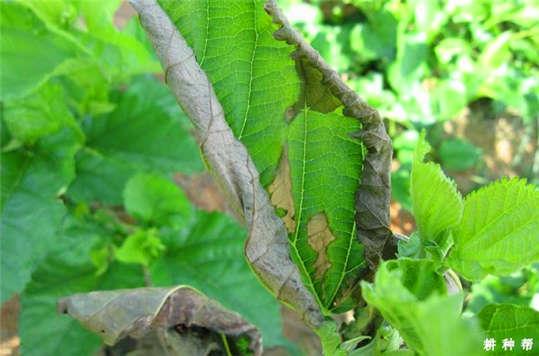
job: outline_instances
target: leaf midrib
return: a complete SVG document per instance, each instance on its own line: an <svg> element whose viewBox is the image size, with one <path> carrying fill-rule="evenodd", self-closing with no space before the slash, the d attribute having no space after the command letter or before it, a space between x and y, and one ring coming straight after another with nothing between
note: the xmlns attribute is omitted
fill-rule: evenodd
<svg viewBox="0 0 539 356"><path fill-rule="evenodd" d="M307 151L307 131L308 133L307 124L307 114L309 110L307 107L304 107L303 113L304 123L303 152L301 174L300 193L301 191L298 213L298 217L296 223L296 231L295 231L292 245L295 253L298 257L298 261L300 262L300 266L303 272L302 274L307 278L308 286L313 292L313 294L319 306L324 306L314 286L314 284L310 274L307 269L304 261L297 247L297 241L299 236L300 228L302 221L303 209L305 190L306 159Z"/></svg>
<svg viewBox="0 0 539 356"><path fill-rule="evenodd" d="M206 30L205 35L204 46L201 60L200 61L200 67L202 67L204 62L206 58L208 41L209 37L209 32L210 12L210 0L206 0Z"/></svg>
<svg viewBox="0 0 539 356"><path fill-rule="evenodd" d="M354 241L355 234L356 230L356 222L354 221L352 229L349 240L346 256L343 266L344 266L340 274L339 282L336 285L334 291L331 295L331 297L329 300L330 305L334 303L333 302L347 273L349 273L356 268L355 266L352 270L346 271L346 270L348 266L349 257L352 249L352 244Z"/></svg>
<svg viewBox="0 0 539 356"><path fill-rule="evenodd" d="M254 66L254 62L256 54L257 46L258 44L259 34L257 30L257 25L256 16L257 18L256 9L256 5L255 0L252 0L251 4L253 5L253 29L255 33L255 37L253 43L252 53L250 62L249 79L249 85L248 90L246 107L243 120L242 127L238 136L238 139L242 139L243 135L246 125L250 108L251 99L252 93L252 89Z"/></svg>

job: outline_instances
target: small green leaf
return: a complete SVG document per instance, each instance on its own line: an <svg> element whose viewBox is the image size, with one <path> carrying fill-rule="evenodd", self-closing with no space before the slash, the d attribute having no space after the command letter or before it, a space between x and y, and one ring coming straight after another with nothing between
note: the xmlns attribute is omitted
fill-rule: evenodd
<svg viewBox="0 0 539 356"><path fill-rule="evenodd" d="M396 52L397 30L398 23L394 16L389 11L383 10L381 11L373 11L367 12L368 18L368 22L355 27L351 34L351 47L364 62L379 59L389 62L394 59ZM331 41L328 46L334 46L335 41Z"/></svg>
<svg viewBox="0 0 539 356"><path fill-rule="evenodd" d="M524 179L504 179L491 184L467 196L464 203L464 210L463 219L453 234L454 244L449 257L450 266L466 278L472 280L479 280L487 274L503 275L508 274L532 262L539 260L539 246L537 239L539 228L539 189L532 185L528 185Z"/></svg>
<svg viewBox="0 0 539 356"><path fill-rule="evenodd" d="M407 240L398 240L398 253L399 257L419 258L420 256L422 244L420 239L417 233L413 233Z"/></svg>
<svg viewBox="0 0 539 356"><path fill-rule="evenodd" d="M74 118L71 114L64 100L64 93L61 86L48 83L40 87L38 91L27 97L6 102L4 110L4 119L7 127L13 137L26 144L33 144L37 139L57 132L62 128L67 126L74 130L79 131L82 140L82 133Z"/></svg>
<svg viewBox="0 0 539 356"><path fill-rule="evenodd" d="M128 236L117 250L115 255L117 260L126 263L137 263L145 266L149 266L151 262L159 257L165 249L165 247L159 238L155 229L151 229L147 230L139 230Z"/></svg>
<svg viewBox="0 0 539 356"><path fill-rule="evenodd" d="M130 179L126 185L124 192L124 204L127 211L137 218L148 224L159 225L177 226L189 218L192 211L191 207L183 191L176 185L169 180L158 175L146 174L138 174Z"/></svg>
<svg viewBox="0 0 539 356"><path fill-rule="evenodd" d="M483 52L482 51L478 60L481 70L492 71L499 67L504 63L506 63L510 60L511 56L509 49L509 43L511 39L511 31L507 31L502 33L488 43Z"/></svg>
<svg viewBox="0 0 539 356"><path fill-rule="evenodd" d="M345 341L340 345L340 349L344 351L348 352L348 355L355 350L358 344L365 340L367 340L371 339L371 337L366 335L361 335Z"/></svg>
<svg viewBox="0 0 539 356"><path fill-rule="evenodd" d="M401 204L403 208L408 211L412 211L412 205L410 193L410 165L402 166L397 170L391 173L392 198Z"/></svg>
<svg viewBox="0 0 539 356"><path fill-rule="evenodd" d="M449 63L453 59L458 56L464 54L468 54L471 52L470 43L465 40L460 38L449 37L443 39L436 45L435 50L436 55L440 63L445 64Z"/></svg>
<svg viewBox="0 0 539 356"><path fill-rule="evenodd" d="M468 104L467 97L468 88L464 85L460 79L446 79L437 81L434 77L432 82L436 83L431 98L431 106L434 114L437 121L443 121L450 120L456 117Z"/></svg>
<svg viewBox="0 0 539 356"><path fill-rule="evenodd" d="M415 10L415 19L414 26L418 32L426 34L429 42L438 34L441 32L448 19L448 13L443 10L443 2L427 0L412 0L409 5L411 9Z"/></svg>
<svg viewBox="0 0 539 356"><path fill-rule="evenodd" d="M430 147L425 138L424 132L420 138L417 145L412 168L410 188L413 212L417 223L421 240L437 240L441 238L441 235L449 229L455 227L460 221L462 214L463 205L461 196L454 183L444 175L439 165L431 162L424 162L425 155L430 151Z"/></svg>
<svg viewBox="0 0 539 356"><path fill-rule="evenodd" d="M401 165L411 164L413 161L415 148L417 147L417 143L419 139L419 133L415 130L407 130L394 137L392 143L394 148L397 152L397 157Z"/></svg>
<svg viewBox="0 0 539 356"><path fill-rule="evenodd" d="M420 79L426 70L426 61L428 52L428 48L426 44L426 37L424 33L412 33L399 31L397 35L397 57L388 68L387 73L389 82L394 90L402 96L406 97L410 97L410 87Z"/></svg>
<svg viewBox="0 0 539 356"><path fill-rule="evenodd" d="M539 262L534 264L508 276L501 276L501 277L490 275L484 278L479 282L473 284L469 297L469 301L467 307L472 313L477 314L488 304L502 304L531 305L535 294L539 294Z"/></svg>
<svg viewBox="0 0 539 356"><path fill-rule="evenodd" d="M342 341L340 336L337 330L335 321L326 321L321 327L316 330L316 334L319 336L322 347L323 353L324 355L341 356L346 356L347 352L339 347Z"/></svg>

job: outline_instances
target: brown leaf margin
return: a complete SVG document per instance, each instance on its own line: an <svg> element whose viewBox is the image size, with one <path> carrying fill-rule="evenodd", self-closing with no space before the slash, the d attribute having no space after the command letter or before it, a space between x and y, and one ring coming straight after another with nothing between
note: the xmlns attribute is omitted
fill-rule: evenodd
<svg viewBox="0 0 539 356"><path fill-rule="evenodd" d="M257 328L244 319L237 313L227 310L223 306L194 289L186 286L178 286L171 288L141 288L126 290L103 291L77 294L59 300L57 307L60 313L67 314L81 322L85 327L102 336L106 344L111 345L128 336L139 339L154 331L164 331L179 326L189 328L195 326L205 328L216 333L234 337L247 336L250 341L249 348L256 355L262 355L262 337Z"/></svg>
<svg viewBox="0 0 539 356"><path fill-rule="evenodd" d="M394 258L396 253L396 242L390 229L390 214L391 188L390 169L392 157L392 143L386 131L383 121L378 112L357 95L323 59L318 52L307 43L299 32L291 26L283 13L274 0L268 0L265 5L265 10L273 18L274 22L282 27L273 34L276 39L284 41L297 47L293 57L297 61L305 60L313 67L319 70L322 75L322 83L326 85L334 96L340 100L344 107L343 113L347 116L357 118L362 124L363 128L358 134L366 148L366 153L360 186L356 194L356 221L359 239L365 245L365 253L371 272L375 271L380 260Z"/></svg>
<svg viewBox="0 0 539 356"><path fill-rule="evenodd" d="M224 117L224 113L211 84L205 73L197 63L193 52L167 15L155 0L129 0L140 16L141 23L147 32L165 71L168 85L182 108L187 114L195 126L195 133L203 154L214 176L224 192L237 218L248 226L249 233L244 249L249 264L262 283L282 302L290 306L298 312L309 326L315 328L321 325L323 318L319 307L310 291L304 286L299 271L290 258L287 232L282 220L276 214L266 192L259 182L259 175L244 145L235 138Z"/></svg>

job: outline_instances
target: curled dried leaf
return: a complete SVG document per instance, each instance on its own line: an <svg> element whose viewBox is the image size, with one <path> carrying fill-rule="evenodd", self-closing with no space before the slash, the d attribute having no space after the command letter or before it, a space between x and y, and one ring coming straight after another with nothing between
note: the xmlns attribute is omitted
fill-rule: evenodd
<svg viewBox="0 0 539 356"><path fill-rule="evenodd" d="M231 129L225 120L223 109L208 78L197 62L193 52L167 15L155 0L130 0L140 15L141 23L148 33L164 68L166 68L168 84L182 108L189 116L195 127L195 132L205 158L239 219L248 226L249 234L245 247L245 254L253 269L260 279L277 298L297 310L308 324L315 327L321 324L323 318L316 301L309 291L303 284L299 271L290 258L287 231L281 219L276 215L266 192L259 181L259 174L244 145L235 138Z"/></svg>
<svg viewBox="0 0 539 356"><path fill-rule="evenodd" d="M130 336L137 339L142 338L153 332L160 332L161 337L171 341L166 344L175 349L192 349L197 343L191 334L189 341L184 338L175 337L173 330L184 329L203 328L218 334L223 334L233 338L247 337L249 341L249 348L256 355L262 355L262 343L261 336L256 327L245 320L239 314L227 310L219 304L194 289L184 286L170 288L141 288L129 290L124 290L93 292L85 294L78 294L62 299L58 303L58 311L67 314L78 320L87 328L101 335L106 344L112 345L125 337ZM207 347L209 343L198 343Z"/></svg>

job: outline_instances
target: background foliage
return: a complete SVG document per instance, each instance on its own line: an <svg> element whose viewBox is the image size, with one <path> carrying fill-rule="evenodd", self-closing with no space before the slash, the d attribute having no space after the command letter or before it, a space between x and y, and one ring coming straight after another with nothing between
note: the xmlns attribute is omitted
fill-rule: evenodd
<svg viewBox="0 0 539 356"><path fill-rule="evenodd" d="M398 167L393 174L394 198L407 209L411 209L408 185L412 153L421 128L428 128L428 137L435 149L434 155L447 171L461 183L461 189L468 191L493 179L508 174L518 174L536 182L539 175L537 159L537 113L539 109L539 58L536 50L539 40L539 34L535 19L539 11L538 4L534 0L491 1L453 0L449 1L427 0L359 0L311 1L287 0L287 15L325 59L346 79L347 83L390 120L388 125L398 160ZM509 143L494 139L489 141L489 130L496 131L510 140L515 130L523 141ZM511 128L509 133L499 126L507 119Z"/></svg>
<svg viewBox="0 0 539 356"><path fill-rule="evenodd" d="M99 338L81 328L77 322L56 314L56 301L60 296L95 290L189 284L241 314L260 328L268 345L288 344L283 338L278 302L259 284L242 257L245 231L228 216L199 210L190 203L184 192L173 180L175 173L194 174L204 171L197 147L189 132L190 124L167 89L156 76L147 75L161 71L135 17L118 30L113 21L120 1L2 2L2 143L1 294L3 303L17 292L21 301L19 328L22 352L27 355L90 354L102 346Z"/></svg>

